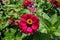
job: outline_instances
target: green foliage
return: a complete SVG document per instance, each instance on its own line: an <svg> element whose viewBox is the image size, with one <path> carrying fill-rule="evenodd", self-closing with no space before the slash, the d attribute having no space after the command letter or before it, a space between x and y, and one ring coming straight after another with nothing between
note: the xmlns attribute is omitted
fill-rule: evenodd
<svg viewBox="0 0 60 40"><path fill-rule="evenodd" d="M36 13L32 12L27 9L23 9L22 6L23 0L7 0L7 4L3 5L2 6L2 2L0 2L0 21L3 23L0 23L0 35L2 36L0 36L2 40L52 40L57 39L58 40L58 38L60 35L60 8L57 8L53 7L51 3L49 1L51 0L46 0L46 2L43 0L34 0L34 4L33 7L34 5L37 9L37 12ZM18 19L22 18L18 15L20 14L24 14L23 15L26 13L30 13L29 14L31 13L37 15L40 21L40 26L38 30L38 32L36 32L36 33L32 35L28 34L27 35L20 32L19 28L17 28L19 27L13 24L9 24L9 20L7 19L12 18L15 20ZM8 10L9 7L11 10Z"/></svg>

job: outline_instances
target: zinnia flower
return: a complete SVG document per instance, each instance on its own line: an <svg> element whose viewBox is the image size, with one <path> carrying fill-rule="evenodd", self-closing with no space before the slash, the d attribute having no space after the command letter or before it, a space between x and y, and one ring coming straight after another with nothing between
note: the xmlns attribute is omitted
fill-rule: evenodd
<svg viewBox="0 0 60 40"><path fill-rule="evenodd" d="M34 1L34 0L24 0L23 5L24 8L28 6L32 7L31 6L33 5Z"/></svg>
<svg viewBox="0 0 60 40"><path fill-rule="evenodd" d="M29 7L31 8L27 9L33 12L36 12L38 10L34 7Z"/></svg>
<svg viewBox="0 0 60 40"><path fill-rule="evenodd" d="M31 34L35 33L39 27L39 21L38 17L32 14L27 14L23 15L19 23L19 27L21 31L22 32L26 34L30 33Z"/></svg>
<svg viewBox="0 0 60 40"><path fill-rule="evenodd" d="M54 7L60 7L60 1L58 0L50 0L50 1Z"/></svg>

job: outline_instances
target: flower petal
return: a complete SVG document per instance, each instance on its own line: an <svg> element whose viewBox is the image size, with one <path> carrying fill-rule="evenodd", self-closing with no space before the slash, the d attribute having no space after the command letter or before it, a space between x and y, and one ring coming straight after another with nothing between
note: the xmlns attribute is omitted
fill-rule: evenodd
<svg viewBox="0 0 60 40"><path fill-rule="evenodd" d="M39 21L39 20L37 16L33 16L32 19L34 24L35 23Z"/></svg>
<svg viewBox="0 0 60 40"><path fill-rule="evenodd" d="M28 33L32 33L32 28L30 27L28 27L27 30Z"/></svg>
<svg viewBox="0 0 60 40"><path fill-rule="evenodd" d="M32 29L35 31L37 31L38 27L39 26L33 25L32 24Z"/></svg>
<svg viewBox="0 0 60 40"><path fill-rule="evenodd" d="M26 26L26 23L22 21L18 22L20 27L21 26L23 26L21 27Z"/></svg>
<svg viewBox="0 0 60 40"><path fill-rule="evenodd" d="M26 23L21 21L19 27L21 31L21 32L28 33L26 32L27 28Z"/></svg>

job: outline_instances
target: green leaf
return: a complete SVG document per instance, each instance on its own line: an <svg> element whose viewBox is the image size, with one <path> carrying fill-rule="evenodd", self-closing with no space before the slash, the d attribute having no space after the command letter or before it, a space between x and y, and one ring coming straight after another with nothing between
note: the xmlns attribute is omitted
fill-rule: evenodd
<svg viewBox="0 0 60 40"><path fill-rule="evenodd" d="M40 23L40 26L38 31L42 33L47 33L47 31L45 27L43 27L45 26Z"/></svg>
<svg viewBox="0 0 60 40"><path fill-rule="evenodd" d="M52 16L51 17L50 21L52 25L56 23L54 22L57 22L58 18L57 20L57 14L55 14Z"/></svg>
<svg viewBox="0 0 60 40"><path fill-rule="evenodd" d="M17 19L18 18L18 14L16 12L13 17Z"/></svg>
<svg viewBox="0 0 60 40"><path fill-rule="evenodd" d="M45 30L47 30L47 33L51 32L50 31L50 27L52 27L52 24L46 19L42 17L40 19L41 24L44 26Z"/></svg>
<svg viewBox="0 0 60 40"><path fill-rule="evenodd" d="M47 27L51 27L52 26L50 22L46 19L42 17L40 19L42 24Z"/></svg>
<svg viewBox="0 0 60 40"><path fill-rule="evenodd" d="M26 9L25 9L21 12L24 13L30 13L30 11Z"/></svg>
<svg viewBox="0 0 60 40"><path fill-rule="evenodd" d="M52 40L50 36L48 35L50 34L42 34L44 33L40 34L41 36L40 35L40 40Z"/></svg>
<svg viewBox="0 0 60 40"><path fill-rule="evenodd" d="M56 26L56 29L59 25L60 27L60 17L58 17L58 19L56 23L53 25Z"/></svg>
<svg viewBox="0 0 60 40"><path fill-rule="evenodd" d="M49 22L50 17L45 13L43 14L43 18L47 19Z"/></svg>
<svg viewBox="0 0 60 40"><path fill-rule="evenodd" d="M8 26L9 24L9 22L8 21L4 21L6 22L2 22L4 23L0 25L0 30L1 30Z"/></svg>
<svg viewBox="0 0 60 40"><path fill-rule="evenodd" d="M60 25L59 25L54 33L56 36L60 36Z"/></svg>
<svg viewBox="0 0 60 40"><path fill-rule="evenodd" d="M5 35L4 39L6 40L6 39L10 40L14 40L15 36L14 36L16 31L17 30L12 28L8 29L6 27L6 31L4 31L4 35Z"/></svg>
<svg viewBox="0 0 60 40"><path fill-rule="evenodd" d="M44 33L36 32L34 35L33 34L31 39L34 40L51 40L50 36L49 35Z"/></svg>
<svg viewBox="0 0 60 40"><path fill-rule="evenodd" d="M53 33L57 36L60 36L60 30Z"/></svg>

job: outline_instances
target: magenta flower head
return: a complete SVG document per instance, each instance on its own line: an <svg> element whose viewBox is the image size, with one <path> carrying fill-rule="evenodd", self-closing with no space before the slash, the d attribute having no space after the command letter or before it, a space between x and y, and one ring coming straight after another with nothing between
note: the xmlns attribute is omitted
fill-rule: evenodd
<svg viewBox="0 0 60 40"><path fill-rule="evenodd" d="M27 9L33 12L36 12L38 10L34 7L29 7L31 8Z"/></svg>
<svg viewBox="0 0 60 40"><path fill-rule="evenodd" d="M55 7L60 7L60 0L50 0L51 4Z"/></svg>
<svg viewBox="0 0 60 40"><path fill-rule="evenodd" d="M19 27L21 31L22 32L26 34L31 33L29 34L34 34L37 30L39 27L39 21L38 17L32 14L26 14L24 15L23 15L19 23Z"/></svg>
<svg viewBox="0 0 60 40"><path fill-rule="evenodd" d="M23 7L31 6L30 7L34 4L34 0L24 0L23 5Z"/></svg>

